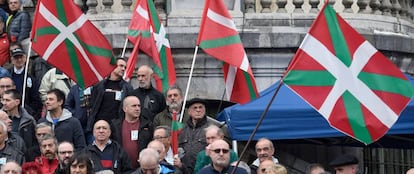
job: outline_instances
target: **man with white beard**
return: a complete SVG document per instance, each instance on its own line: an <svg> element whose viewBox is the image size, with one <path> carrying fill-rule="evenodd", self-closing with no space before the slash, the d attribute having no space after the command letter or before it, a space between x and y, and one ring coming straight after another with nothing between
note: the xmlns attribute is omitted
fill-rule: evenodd
<svg viewBox="0 0 414 174"><path fill-rule="evenodd" d="M178 86L172 86L167 89L166 94L166 101L167 107L163 111L156 115L153 121L154 127L157 127L162 125L171 127L172 123L172 118L174 110L177 114L177 119L178 121L183 114L185 116L184 117L182 121L184 123L188 120L189 116L184 114L184 112L181 112L183 102L183 98L182 91Z"/></svg>
<svg viewBox="0 0 414 174"><path fill-rule="evenodd" d="M229 158L230 160L230 150L229 145L226 141L222 140L217 140L210 144L210 148L208 150L211 152L208 153L212 161L211 165L208 166L202 169L197 173L199 174L205 174L224 173L228 173L232 172L234 167L230 165ZM247 171L239 167L237 167L234 173L241 174L247 174Z"/></svg>
<svg viewBox="0 0 414 174"><path fill-rule="evenodd" d="M147 109L152 112L150 119L152 122L155 116L155 115L163 111L166 107L165 99L164 95L152 86L151 81L154 72L152 68L147 65L143 65L138 68L137 74L137 78L139 87L128 93L128 96L132 95L138 97L141 103L142 107Z"/></svg>

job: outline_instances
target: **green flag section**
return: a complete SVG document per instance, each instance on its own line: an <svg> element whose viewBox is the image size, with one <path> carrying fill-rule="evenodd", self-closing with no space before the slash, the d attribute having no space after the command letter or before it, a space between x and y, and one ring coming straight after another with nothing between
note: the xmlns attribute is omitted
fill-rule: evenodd
<svg viewBox="0 0 414 174"><path fill-rule="evenodd" d="M169 42L166 31L156 11L153 0L138 0L134 11L133 12L128 31L128 40L135 44L138 40L140 38L139 44L137 44L140 50L152 58L153 62L153 68L155 73L156 87L159 91L164 92L166 91L168 87L174 85L176 81L176 74L173 59ZM135 64L127 64L127 68L130 67L135 67ZM130 78L132 74L126 74L126 78ZM135 57L132 54L131 57Z"/></svg>
<svg viewBox="0 0 414 174"><path fill-rule="evenodd" d="M259 95L256 86L256 84L253 73L251 69L249 61L234 23L223 1L224 0L206 0L199 33L197 43L205 52L211 56L224 62L223 69L227 95L230 101L243 104L248 102L258 97Z"/></svg>
<svg viewBox="0 0 414 174"><path fill-rule="evenodd" d="M101 80L111 72L115 67L116 60L113 54L111 45L97 28L92 24L75 4L71 1L42 0L38 2L34 18L32 32L32 49L48 62L63 72L76 82L81 87L86 88L96 83Z"/></svg>
<svg viewBox="0 0 414 174"><path fill-rule="evenodd" d="M366 144L370 144L383 136L393 125L414 94L414 90L405 76L398 68L359 34L342 18L330 6L325 4L307 34L288 68L283 81L287 85L324 116L331 126L344 133Z"/></svg>

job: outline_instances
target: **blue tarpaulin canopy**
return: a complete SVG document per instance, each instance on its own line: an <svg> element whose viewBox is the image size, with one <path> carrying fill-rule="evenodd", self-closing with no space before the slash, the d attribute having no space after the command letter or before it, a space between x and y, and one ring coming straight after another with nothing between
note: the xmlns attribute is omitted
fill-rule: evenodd
<svg viewBox="0 0 414 174"><path fill-rule="evenodd" d="M310 138L344 137L346 135L331 127L325 118L295 93L283 84L258 130L255 135L254 140L265 137L275 140L303 139ZM237 104L224 109L218 116L218 120L226 122L228 126L232 139L241 141L248 140L260 117L264 111L276 89L280 81L279 81L260 93L260 97L244 105ZM386 135L407 134L414 134L414 102L412 99L409 104L400 116L398 120ZM408 77L410 81L414 87L414 78Z"/></svg>

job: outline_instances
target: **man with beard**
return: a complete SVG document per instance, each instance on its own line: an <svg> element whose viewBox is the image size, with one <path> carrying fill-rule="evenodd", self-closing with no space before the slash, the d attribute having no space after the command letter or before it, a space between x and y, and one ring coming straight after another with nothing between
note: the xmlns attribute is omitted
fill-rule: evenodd
<svg viewBox="0 0 414 174"><path fill-rule="evenodd" d="M58 146L57 153L59 161L59 163L58 167L55 171L55 174L65 174L66 171L69 166L70 160L72 157L74 153L74 147L72 143L68 142L64 141L66 142L61 142Z"/></svg>
<svg viewBox="0 0 414 174"><path fill-rule="evenodd" d="M275 163L279 163L278 159L274 157L273 156L274 152L274 148L273 144L269 139L265 138L260 138L256 144L255 148L257 157L258 157L250 166L252 173L252 174L256 174L256 172L259 167L260 163L266 160L269 160L274 162Z"/></svg>
<svg viewBox="0 0 414 174"><path fill-rule="evenodd" d="M184 116L183 120L182 121L183 123L187 121L189 117L189 116L184 114L184 112L181 112L183 102L183 98L182 91L179 87L174 85L174 86L169 87L166 92L166 100L167 108L165 109L161 112L156 115L153 122L154 122L154 127L157 127L162 125L169 126L171 127L172 123L172 118L173 112L176 112L177 116L177 120L180 120L180 117Z"/></svg>
<svg viewBox="0 0 414 174"><path fill-rule="evenodd" d="M200 170L198 174L209 174L230 173L232 172L234 167L230 165L230 150L229 145L226 141L222 140L217 140L210 144L210 149L207 150L211 151L208 153L212 161L211 165L208 166ZM238 167L235 169L235 173L240 174L247 174L246 170Z"/></svg>
<svg viewBox="0 0 414 174"><path fill-rule="evenodd" d="M47 134L42 137L42 138L40 142L40 146L42 155L36 158L35 161L40 167L42 171L42 174L53 174L57 168L59 164L59 160L58 160L56 155L57 147L57 140L52 135L48 134Z"/></svg>
<svg viewBox="0 0 414 174"><path fill-rule="evenodd" d="M155 116L155 115L159 113L165 109L166 107L165 99L162 93L161 93L151 85L151 78L153 74L153 72L152 68L147 65L143 65L139 67L137 74L137 78L139 83L139 87L128 94L129 95L133 95L138 97L142 104L142 108L147 108L152 114L150 118L152 122Z"/></svg>

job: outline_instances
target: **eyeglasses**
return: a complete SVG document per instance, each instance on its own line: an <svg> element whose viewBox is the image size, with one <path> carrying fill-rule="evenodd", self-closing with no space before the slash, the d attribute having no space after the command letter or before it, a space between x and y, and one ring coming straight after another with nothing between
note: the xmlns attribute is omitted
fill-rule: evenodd
<svg viewBox="0 0 414 174"><path fill-rule="evenodd" d="M162 137L153 137L153 140L157 140L165 138L169 138L166 136Z"/></svg>
<svg viewBox="0 0 414 174"><path fill-rule="evenodd" d="M224 154L225 154L229 153L229 149L216 149L212 150L212 151L218 154L221 152Z"/></svg>
<svg viewBox="0 0 414 174"><path fill-rule="evenodd" d="M73 151L61 151L57 153L59 153L59 154L63 155L66 154L70 154L68 155L73 154Z"/></svg>

